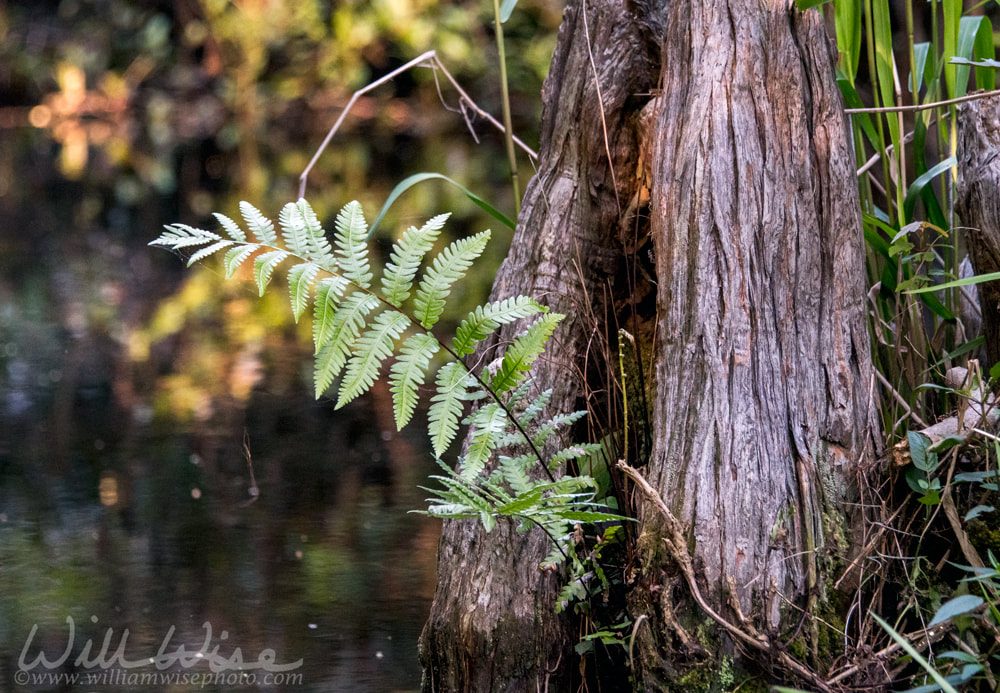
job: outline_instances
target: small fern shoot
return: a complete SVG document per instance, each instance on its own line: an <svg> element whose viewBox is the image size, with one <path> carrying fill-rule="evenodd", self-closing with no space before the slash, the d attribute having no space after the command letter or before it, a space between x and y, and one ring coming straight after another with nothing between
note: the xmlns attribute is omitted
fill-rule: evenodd
<svg viewBox="0 0 1000 693"><path fill-rule="evenodd" d="M191 251L189 266L225 249L224 266L227 279L252 258L255 284L263 296L277 268L286 263L290 306L296 320L311 311L315 357L314 384L317 398L340 382L336 400L338 409L371 389L387 367L396 425L400 429L412 419L426 382L434 376L428 411L428 434L438 462L456 438L470 402L485 401L464 420L472 432L456 472L447 467L426 513L440 517L478 517L489 531L498 517L507 516L544 529L565 557L573 523L619 520L618 516L595 508L596 483L588 476L554 477L565 464L591 453L594 446L576 445L542 456L556 430L574 423L584 412L543 419L550 391L525 401L530 388L527 376L562 317L527 296L517 296L475 308L447 340L434 332L454 285L466 275L489 241L489 231L454 241L427 263L448 215L435 216L419 229L410 227L394 245L377 284L367 244L368 229L360 203L350 202L337 214L332 246L310 203L303 199L285 205L279 215L280 239L274 223L248 202L239 204L246 231L229 216L214 215L226 236L181 224L169 225L152 244L178 253ZM495 374L474 370L461 360L503 325L534 317L534 321L494 357L499 364ZM452 358L442 366L435 360L442 352ZM521 454L496 457L505 447Z"/></svg>

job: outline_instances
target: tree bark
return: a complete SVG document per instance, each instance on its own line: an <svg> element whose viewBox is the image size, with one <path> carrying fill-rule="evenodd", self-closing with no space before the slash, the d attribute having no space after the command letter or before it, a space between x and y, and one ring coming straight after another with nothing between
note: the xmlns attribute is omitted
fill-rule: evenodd
<svg viewBox="0 0 1000 693"><path fill-rule="evenodd" d="M966 245L976 276L1000 272L1000 184L1000 99L993 97L961 104L959 121L959 173L956 208L966 228ZM1000 282L994 281L977 285L978 290L987 363L986 372L1000 361Z"/></svg>
<svg viewBox="0 0 1000 693"><path fill-rule="evenodd" d="M844 502L850 500L853 477L871 450L877 426L871 404L872 372L864 306L864 254L860 212L847 124L833 73L833 53L819 12L799 12L776 0L679 0L671 6L664 56L664 104L656 124L651 215L656 251L659 321L653 448L647 476L687 532L688 549L712 606L738 624L739 614L724 605L734 597L758 633L795 632L803 608L814 617L824 608L827 571L846 555L850 534ZM664 531L659 514L644 506L640 542L645 589L636 592L635 605L650 616L654 627L640 631L640 648L648 678L667 685L676 672L677 646L692 647L683 630L706 620L690 603L662 546ZM815 619L802 630L814 659L821 659ZM702 638L703 653L716 640Z"/></svg>
<svg viewBox="0 0 1000 693"><path fill-rule="evenodd" d="M724 615L730 578L743 614L764 634L791 624L798 607L817 613L825 605L824 574L845 552L850 536L843 504L876 429L864 305L863 243L853 163L828 40L818 12L799 13L783 3L740 0L679 0L666 9L666 3L577 0L568 5L545 87L540 170L529 186L509 257L499 271L492 297L531 294L569 316L533 377L554 390L553 411L579 409L580 373L588 358L588 345L608 329L587 317L614 315L615 295L636 287L620 280L626 236L645 224L640 213L647 193L655 251L657 335L653 352L656 372L652 454L643 472L688 531L686 538L706 598ZM558 579L537 569L549 548L541 532L518 534L503 524L487 535L475 522L446 521L439 551L437 593L420 642L426 691L568 690L574 663L569 620L554 611ZM733 651L692 603L662 542L664 526L652 503L642 502L637 574L630 599L635 616L650 620L636 631L638 661L646 689L694 690L685 674L701 653ZM644 154L652 149L652 190L645 189ZM815 652L818 638L812 620L803 632ZM649 100L662 75L662 98Z"/></svg>
<svg viewBox="0 0 1000 693"><path fill-rule="evenodd" d="M604 315L604 287L617 273L622 251L617 238L622 211L638 193L638 115L658 77L656 46L647 42L641 26L614 0L587 0L567 6L549 74L543 88L543 113L539 171L528 185L510 252L498 272L490 301L523 294L546 303L553 311L566 314L545 355L531 371L536 382L554 390L549 413L573 411L581 407L582 388L579 375L596 330L590 315ZM425 691L494 691L567 690L572 673L573 643L568 616L554 613L561 586L558 575L539 569L551 549L544 532L517 533L511 524L501 523L488 535L476 521L445 521L438 557L438 582L431 614L420 639ZM474 361L482 360L496 339L474 355ZM500 338L509 341L516 329L502 331Z"/></svg>

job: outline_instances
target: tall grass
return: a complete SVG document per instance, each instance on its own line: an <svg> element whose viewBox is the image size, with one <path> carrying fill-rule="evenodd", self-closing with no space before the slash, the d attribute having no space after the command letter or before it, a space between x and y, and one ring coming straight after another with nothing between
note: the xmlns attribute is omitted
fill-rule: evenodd
<svg viewBox="0 0 1000 693"><path fill-rule="evenodd" d="M832 0L839 55L837 79L851 114L869 272L873 359L886 391L882 401L883 428L891 440L905 437L908 426L932 421L943 410L938 392L921 386L940 380L947 368L962 364L983 342L970 333L959 288L913 294L909 290L958 278L965 249L954 213L956 175L957 109L954 100L966 96L970 88L993 90L994 71L951 62L954 57L975 60L995 58L991 20L983 16L963 16L962 0L905 1L904 26L892 26L889 0ZM915 41L920 33L927 33L930 40Z"/></svg>
<svg viewBox="0 0 1000 693"><path fill-rule="evenodd" d="M968 535L980 515L996 525L996 461L1000 446L977 447L976 437L956 436L938 443L916 433L949 412L955 390L944 387L946 370L975 358L983 344L965 287L953 285L962 276L966 249L961 220L956 217L958 102L970 96L970 89L992 91L995 87L994 70L967 63L995 59L992 22L981 14L983 3L966 11L961 0L904 1L903 12L891 14L889 0L831 0L839 54L837 78L851 117L867 256L872 357L880 380L882 424L888 446L901 441L907 452L895 460L896 479L876 490L862 488L862 511L880 526L865 537L870 559L876 565L856 596L858 605L889 632L897 644L910 655L911 677L931 676L919 690L994 689L998 682L989 669L996 666L1000 595L994 583L972 585L984 568ZM873 613L897 613L896 625L920 632L931 614L941 615L944 594L979 591L988 606L976 630L963 621L960 639L952 632L953 648L935 646L925 633L902 637ZM876 627L864 622L857 628L862 641L875 637ZM909 646L919 641L927 647L926 660ZM891 588L874 576L894 575ZM987 557L996 575L993 553ZM987 471L962 472L970 467Z"/></svg>

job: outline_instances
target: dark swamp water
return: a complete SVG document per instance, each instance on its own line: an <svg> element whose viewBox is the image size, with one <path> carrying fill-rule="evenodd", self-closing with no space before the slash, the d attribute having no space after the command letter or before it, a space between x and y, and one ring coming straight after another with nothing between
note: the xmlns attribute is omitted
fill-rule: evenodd
<svg viewBox="0 0 1000 693"><path fill-rule="evenodd" d="M484 107L498 112L490 55L480 47L492 39L482 7L436 2L378 3L73 0L7 3L0 0L0 691L253 690L354 691L416 690L421 679L415 646L433 594L438 522L407 512L424 506L426 476L435 470L421 427L396 432L387 388L379 387L343 412L312 396L310 324L294 325L283 289L259 299L250 283L223 280L218 263L188 271L177 257L146 246L167 222L213 228L213 210L236 216L238 199L249 199L271 217L295 196L296 178L353 90L432 46L450 46L443 56ZM348 199L361 199L370 219L397 180L422 169L448 172L509 210L501 142L488 134L477 145L459 117L442 109L427 70L367 98L312 177L310 200L327 222ZM551 31L558 22L558 4L537 2L510 26L509 41L524 41L514 116L534 128L539 84L552 48ZM440 187L408 193L385 228L403 227L452 208L451 234L459 236L491 225L467 201ZM484 298L492 276L470 278L455 316ZM495 264L505 251L501 244L489 251Z"/></svg>

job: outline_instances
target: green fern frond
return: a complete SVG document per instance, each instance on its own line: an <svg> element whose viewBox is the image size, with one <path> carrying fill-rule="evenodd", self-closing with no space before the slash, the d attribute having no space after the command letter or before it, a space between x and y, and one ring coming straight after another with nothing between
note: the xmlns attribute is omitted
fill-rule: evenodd
<svg viewBox="0 0 1000 693"><path fill-rule="evenodd" d="M389 377L390 387L393 397L394 415L398 430L402 429L411 419L419 398L418 389L423 383L430 359L439 349L438 342L432 335L422 332L411 335L404 343L397 360L391 367Z"/></svg>
<svg viewBox="0 0 1000 693"><path fill-rule="evenodd" d="M381 281L385 300L399 308L409 297L413 280L425 255L430 251L449 215L443 214L434 217L418 230L414 226L407 229L400 240L394 246Z"/></svg>
<svg viewBox="0 0 1000 693"><path fill-rule="evenodd" d="M232 245L234 241L226 240L221 240L194 253L189 259L187 264L188 268L197 262L206 258L214 254L219 251Z"/></svg>
<svg viewBox="0 0 1000 693"><path fill-rule="evenodd" d="M502 477L516 493L521 493L527 490L531 485L531 480L528 474L527 470L534 460L530 455L522 455L517 457L511 457L501 456L499 459L499 469Z"/></svg>
<svg viewBox="0 0 1000 693"><path fill-rule="evenodd" d="M248 202L242 201L239 206L241 213L251 233L258 241L261 244L273 246L277 246L277 236L275 232L273 222L262 214L258 209Z"/></svg>
<svg viewBox="0 0 1000 693"><path fill-rule="evenodd" d="M352 346L366 323L368 314L379 305L377 298L364 292L354 292L344 300L334 315L330 339L321 349L316 359L314 378L315 389L317 398L327 390L339 374L353 353Z"/></svg>
<svg viewBox="0 0 1000 693"><path fill-rule="evenodd" d="M279 264L290 256L287 252L280 250L274 250L260 255L256 258L254 266L255 278L259 291L259 296L263 296L270 281L274 270Z"/></svg>
<svg viewBox="0 0 1000 693"><path fill-rule="evenodd" d="M445 304L445 300L450 293L452 285L463 277L473 262L483 251L490 238L490 231L488 230L471 237L457 240L442 251L434 260L431 267L427 269L418 287L414 301L414 312L416 318L424 328L429 329L436 323L443 311Z"/></svg>
<svg viewBox="0 0 1000 693"><path fill-rule="evenodd" d="M153 246L158 246L175 251L184 248L204 245L213 241L219 241L223 240L219 235L205 230L194 228L184 224L172 224L163 226L166 231L148 245Z"/></svg>
<svg viewBox="0 0 1000 693"><path fill-rule="evenodd" d="M480 476L495 447L495 443L500 434L504 431L508 421L506 411L496 403L491 403L479 408L472 418L472 428L471 439L464 457L461 472L461 478L468 480L476 479Z"/></svg>
<svg viewBox="0 0 1000 693"><path fill-rule="evenodd" d="M288 271L289 293L294 319L297 324L302 313L306 310L311 294L312 283L320 270L319 266L310 262L297 264Z"/></svg>
<svg viewBox="0 0 1000 693"><path fill-rule="evenodd" d="M246 243L247 239L246 235L235 221L228 216L218 213L212 214L234 242Z"/></svg>
<svg viewBox="0 0 1000 693"><path fill-rule="evenodd" d="M297 204L289 201L281 210L278 219L285 245L289 251L300 257L307 258L310 254L310 240L306 228L305 221Z"/></svg>
<svg viewBox="0 0 1000 693"><path fill-rule="evenodd" d="M544 445L552 434L558 429L572 424L586 416L587 412L583 410L570 413L554 416L539 427L532 437L533 444L537 447Z"/></svg>
<svg viewBox="0 0 1000 693"><path fill-rule="evenodd" d="M428 413L430 438L435 455L439 460L457 434L458 424L466 397L466 391L468 375L463 364L453 361L443 366L438 372L436 380L437 393L431 398L431 405Z"/></svg>
<svg viewBox="0 0 1000 693"><path fill-rule="evenodd" d="M305 199L300 198L296 204L305 225L305 230L308 241L308 258L326 270L332 272L336 269L336 263L331 246L326 237L326 233L312 207Z"/></svg>
<svg viewBox="0 0 1000 693"><path fill-rule="evenodd" d="M341 210L335 221L335 242L337 249L337 260L344 276L365 290L370 287L372 276L368 259L367 238L367 226L361 206L357 201L351 201Z"/></svg>
<svg viewBox="0 0 1000 693"><path fill-rule="evenodd" d="M490 385L494 392L499 394L508 391L514 387L522 380L534 362L543 351L548 340L556 326L565 316L560 314L547 313L531 325L527 330L517 337L505 354L496 375L492 379Z"/></svg>
<svg viewBox="0 0 1000 693"><path fill-rule="evenodd" d="M501 325L548 310L530 298L523 296L518 296L478 307L468 315L458 327L452 346L458 357L473 353L476 344L491 334Z"/></svg>
<svg viewBox="0 0 1000 693"><path fill-rule="evenodd" d="M395 342L410 324L409 318L401 312L393 311L384 311L376 316L370 329L360 336L352 348L354 353L347 365L344 380L341 387L336 408L340 408L371 388L379 374L379 370L383 361L392 355Z"/></svg>
<svg viewBox="0 0 1000 693"><path fill-rule="evenodd" d="M321 279L318 283L315 295L313 319L313 334L316 354L331 340L335 327L335 319L340 298L348 284L346 279L338 275L334 275Z"/></svg>
<svg viewBox="0 0 1000 693"><path fill-rule="evenodd" d="M572 445L562 449L550 457L547 462L548 468L552 471L557 469L562 465L570 461L591 456L598 453L602 450L602 446L597 443L589 443Z"/></svg>
<svg viewBox="0 0 1000 693"><path fill-rule="evenodd" d="M226 253L224 261L225 273L226 280L231 279L237 270L242 264L246 260L255 252L261 248L258 244L248 244L244 245L238 245L232 248Z"/></svg>
<svg viewBox="0 0 1000 693"><path fill-rule="evenodd" d="M518 418L518 424L522 427L526 427L530 425L546 407L551 398L553 392L552 389L547 389L538 395L520 415ZM530 384L527 380L523 385L519 386L518 390ZM512 400L520 399L515 392Z"/></svg>

